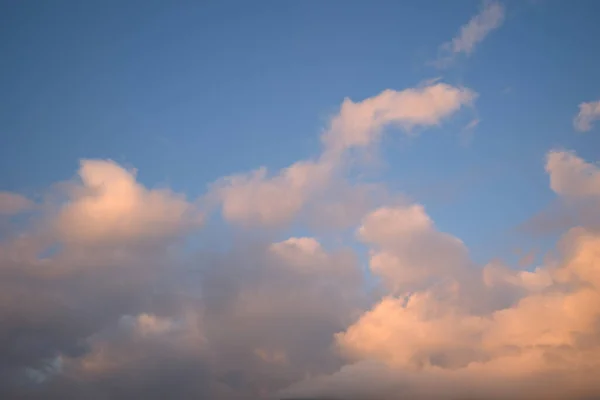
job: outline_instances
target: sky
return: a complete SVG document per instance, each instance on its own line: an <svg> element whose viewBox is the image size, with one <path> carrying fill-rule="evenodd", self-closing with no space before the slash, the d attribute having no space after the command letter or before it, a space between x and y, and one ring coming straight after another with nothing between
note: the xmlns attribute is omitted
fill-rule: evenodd
<svg viewBox="0 0 600 400"><path fill-rule="evenodd" d="M459 397L494 399L588 399L600 396L600 291L600 82L597 78L600 4L593 0L465 1L260 1L254 2L130 1L80 2L0 2L0 296L0 397L30 399L67 398L96 399L163 398L186 399L455 399Z"/></svg>

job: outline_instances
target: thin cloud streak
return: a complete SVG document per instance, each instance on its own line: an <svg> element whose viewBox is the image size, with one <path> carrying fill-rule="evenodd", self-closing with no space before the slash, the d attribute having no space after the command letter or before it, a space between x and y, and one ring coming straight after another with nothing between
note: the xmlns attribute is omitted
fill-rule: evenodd
<svg viewBox="0 0 600 400"><path fill-rule="evenodd" d="M439 49L439 56L437 60L432 63L439 68L445 68L451 65L457 56L462 54L468 56L473 53L477 45L481 43L491 32L497 29L503 24L505 17L505 11L504 7L500 2L494 1L484 1L479 13L470 19L467 24L463 25L460 29L459 33L452 40L441 45Z"/></svg>

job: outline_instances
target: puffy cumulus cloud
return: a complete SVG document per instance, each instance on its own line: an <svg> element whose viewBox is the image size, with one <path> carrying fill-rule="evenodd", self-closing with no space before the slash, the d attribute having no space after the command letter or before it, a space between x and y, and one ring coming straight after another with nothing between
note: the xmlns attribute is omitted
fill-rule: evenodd
<svg viewBox="0 0 600 400"><path fill-rule="evenodd" d="M390 292L346 329L335 335L339 351L350 363L333 374L310 378L297 383L282 392L284 398L397 399L401 398L432 399L478 398L485 399L523 399L536 398L559 399L581 399L594 398L600 395L600 385L596 377L600 371L600 236L597 231L582 226L568 230L557 246L561 256L556 261L530 271L512 270L493 263L482 269L475 279L470 281L458 277L455 282L437 283L422 289L411 290L410 285L401 293ZM373 243L396 243L433 227L418 205L391 210L379 210L367 217L359 233ZM471 291L470 285L486 287L483 297L477 290L458 301L464 291ZM588 179L585 169L578 169L571 178ZM508 297L500 302L488 301L495 292ZM575 189L578 196L595 196L595 191ZM378 218L393 222L376 230ZM476 302L486 302L486 307L471 307ZM556 191L561 194L573 194L572 189ZM426 241L412 245L426 248ZM404 221L404 225L396 225L394 221Z"/></svg>
<svg viewBox="0 0 600 400"><path fill-rule="evenodd" d="M356 103L357 113L341 111L325 135L344 132L375 134L364 141L325 141L323 153L316 161L299 162L269 177L265 170L223 179L212 189L227 220L268 226L291 221L296 214L325 205L320 212L339 208L340 227L357 223L356 238L368 248L368 268L378 285L373 294L353 248L306 235L272 239L277 232L236 231L231 248L191 251L185 236L202 222L197 205L166 189L148 189L136 180L136 174L109 161L83 160L77 181L67 184L66 203L40 208L41 216L25 221L16 233L2 238L0 249L0 398L42 399L81 398L89 399L170 398L253 399L300 396L328 396L360 399L551 398L583 398L600 395L597 376L600 371L600 236L590 220L566 234L558 246L561 258L531 270L515 270L493 262L480 269L470 259L464 242L438 229L422 205L370 199L380 190L343 181L343 151L372 144L387 124L410 127L434 125L457 110L424 99L423 108L438 116L404 113L376 105L370 116ZM584 202L598 215L597 167L568 152L549 152L546 166L552 189L562 198ZM461 90L430 81L425 87L385 95L390 97L415 96L414 105L437 90Z"/></svg>
<svg viewBox="0 0 600 400"><path fill-rule="evenodd" d="M32 201L21 195L15 193L7 192L0 192L0 215L14 215L31 209L35 205Z"/></svg>
<svg viewBox="0 0 600 400"><path fill-rule="evenodd" d="M504 6L499 2L486 0L481 8L480 12L469 20L467 24L463 25L460 29L459 34L449 42L443 44L440 48L442 55L436 62L438 66L443 67L448 65L456 55L461 54L470 55L478 44L482 42L492 31L500 27L504 21L505 15Z"/></svg>
<svg viewBox="0 0 600 400"><path fill-rule="evenodd" d="M58 275L34 274L36 268L55 269L71 263L79 265L79 253L71 254L69 246L40 264L10 266L2 262L0 350L0 397L34 399L57 398L123 399L140 396L151 399L172 396L178 398L259 399L303 377L309 370L319 373L332 372L341 365L333 349L334 334L348 325L366 305L362 289L362 275L354 252L343 248L329 251L312 237L292 237L283 241L235 247L226 253L198 253L183 260L161 245L154 251L135 247L126 259L114 251L119 245L104 245L101 258L94 252L85 252L93 260L84 268L71 268Z"/></svg>
<svg viewBox="0 0 600 400"><path fill-rule="evenodd" d="M591 229L600 229L600 214L597 210L600 206L600 169L596 163L587 162L579 157L573 151L553 150L546 155L546 170L550 178L550 187L560 197L549 206L523 223L519 228L523 232L536 235L559 234L570 228L582 225Z"/></svg>
<svg viewBox="0 0 600 400"><path fill-rule="evenodd" d="M11 398L28 395L32 375L47 386L48 365L54 365L56 361L81 357L89 351L87 338L111 324L124 314L137 314L154 301L159 308L173 309L179 301L173 295L156 298L157 287L169 288L170 282L163 282L167 270L173 273L183 264L172 252L178 243L170 240L186 232L198 223L196 208L182 197L167 190L150 190L135 181L135 174L112 162L86 160L81 163L80 180L60 186L59 205L45 204L34 217L21 222L15 232L7 234L0 243L0 339L0 392ZM139 320L150 330L150 320ZM156 320L155 329L161 325Z"/></svg>
<svg viewBox="0 0 600 400"><path fill-rule="evenodd" d="M136 173L109 161L86 160L82 162L78 179L59 186L58 204L44 204L36 218L30 219L0 243L0 377L0 397L32 399L57 398L123 399L132 397L161 398L172 396L179 398L258 399L305 376L307 371L332 372L341 365L332 349L335 333L347 326L366 305L358 261L352 250L345 248L329 250L312 237L292 237L281 242L256 238L236 244L226 252L202 251L190 253L183 238L201 222L196 205L166 189L148 189L136 181ZM287 175L295 186L311 185L301 167Z"/></svg>
<svg viewBox="0 0 600 400"><path fill-rule="evenodd" d="M413 88L397 91L388 89L373 97L357 102L345 99L338 114L332 120L328 131L324 133L323 140L328 148L332 151L340 152L350 148L368 146L379 138L382 130L388 126L397 126L406 130L418 127L436 126L443 120L456 112L463 106L472 104L477 95L472 90L462 87L457 87L441 82L418 88Z"/></svg>
<svg viewBox="0 0 600 400"><path fill-rule="evenodd" d="M599 394L600 386L595 378L600 370L600 326L600 288L598 284L600 261L600 236L587 232L578 232L571 238L571 247L562 266L552 273L552 284L541 292L538 286L512 306L483 315L473 315L439 301L428 292L413 294L408 300L396 297L386 297L345 331L337 335L338 343L343 353L354 362L330 377L302 382L283 393L288 397L317 396L353 399L382 398L391 399L408 397L449 399L461 397L507 399L548 398L552 399L591 398Z"/></svg>
<svg viewBox="0 0 600 400"><path fill-rule="evenodd" d="M355 255L348 249L326 251L316 239L308 237L293 237L286 240L255 249L250 254L246 251L238 255L232 254L205 272L202 287L207 322L206 329L212 349L220 354L219 362L224 369L240 369L244 371L243 380L267 386L272 380L291 383L295 379L302 377L308 371L331 371L338 365L336 356L332 349L334 333L348 325L366 304L362 288L362 275Z"/></svg>
<svg viewBox="0 0 600 400"><path fill-rule="evenodd" d="M344 156L347 150L366 147L376 142L385 127L396 126L408 131L414 128L436 126L465 106L471 105L478 95L468 88L454 86L444 83L430 82L425 86L397 91L388 89L377 95L358 102L346 98L321 137L324 147L319 157L315 160L298 161L272 175L263 167L249 173L230 176L220 180L212 186L211 197L221 205L222 213L226 220L243 225L280 226L291 221L307 208L311 208L310 214L319 218L326 212L334 225L344 225L346 220L356 220L356 210L363 210L365 201L353 196L340 196L340 187L344 192L353 191L346 183L342 174L347 160ZM320 203L315 200L326 200Z"/></svg>
<svg viewBox="0 0 600 400"><path fill-rule="evenodd" d="M430 284L435 280L458 276L464 274L469 264L468 252L463 243L458 239L448 234L438 231L421 205L410 205L406 206L384 207L375 210L367 215L357 233L360 240L371 245L369 265L372 272L382 277L386 285L393 291L401 291Z"/></svg>
<svg viewBox="0 0 600 400"><path fill-rule="evenodd" d="M119 241L157 239L177 235L202 223L202 215L196 207L185 200L183 196L174 193L167 189L147 189L136 181L136 172L128 170L109 160L83 160L79 170L80 184L75 186L70 195L69 202L63 206L55 223L62 239L70 242L97 243L108 241Z"/></svg>
<svg viewBox="0 0 600 400"><path fill-rule="evenodd" d="M550 177L550 185L553 191L559 195L561 201L556 208L538 216L535 222L537 226L543 226L561 224L570 227L581 225L594 229L600 228L600 214L598 210L600 206L600 169L597 164L593 164L585 161L572 152L566 151L550 151L547 156L546 169Z"/></svg>
<svg viewBox="0 0 600 400"><path fill-rule="evenodd" d="M428 367L457 368L484 357L471 344L478 339L484 323L480 317L464 315L442 301L437 300L429 292L413 294L406 299L402 297L386 297L344 332L337 336L338 343L344 353L352 359L373 359L408 368L424 368Z"/></svg>
<svg viewBox="0 0 600 400"><path fill-rule="evenodd" d="M321 189L327 184L333 172L333 165L324 161L319 162L298 162L282 170L274 176L268 176L267 168L261 168L248 174L235 175L225 178L214 186L215 193L221 202L223 215L227 220L244 224L255 224L271 226L278 225L288 222L300 211L312 194Z"/></svg>
<svg viewBox="0 0 600 400"><path fill-rule="evenodd" d="M379 278L384 295L369 298L359 260L352 248L330 248L311 236L294 236L283 240L245 239L225 251L180 252L174 239L197 224L195 207L169 190L150 190L135 181L135 174L109 162L82 163L80 181L69 186L67 202L0 245L0 397L29 399L54 398L126 399L134 397L167 398L261 399L278 393L284 396L329 396L360 399L409 397L418 399L483 398L582 398L600 394L596 377L600 370L600 235L588 225L569 230L558 246L562 258L532 270L516 270L493 263L477 269L462 241L439 230L421 205L404 203L377 207L363 215L355 234L369 248L369 272ZM569 152L550 152L546 163L551 186L560 197L596 200L595 167ZM82 225L72 225L75 218L87 221L91 232L78 232ZM53 254L44 254L48 246L57 242L62 244Z"/></svg>
<svg viewBox="0 0 600 400"><path fill-rule="evenodd" d="M579 105L579 111L573 121L573 124L576 130L583 132L592 130L592 123L600 118L600 101L593 101L591 102L584 102Z"/></svg>
<svg viewBox="0 0 600 400"><path fill-rule="evenodd" d="M566 151L552 151L547 154L546 170L550 177L550 185L553 191L564 197L570 198L593 197L600 197L600 168L593 164L584 161L572 152Z"/></svg>

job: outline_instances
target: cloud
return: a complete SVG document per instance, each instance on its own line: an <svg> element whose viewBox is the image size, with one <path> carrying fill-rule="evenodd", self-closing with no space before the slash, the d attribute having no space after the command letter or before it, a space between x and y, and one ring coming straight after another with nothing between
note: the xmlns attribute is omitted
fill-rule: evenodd
<svg viewBox="0 0 600 400"><path fill-rule="evenodd" d="M320 155L316 160L299 161L271 175L264 167L248 173L229 176L216 182L211 189L212 195L221 206L224 218L231 222L248 226L280 226L293 220L318 194L322 198L329 194L329 205L337 203L338 216L335 223L344 223L340 219L353 218L352 211L357 206L356 202L348 207L341 204L339 195L333 200L332 191L327 188L344 186L343 171L347 161L344 156L349 150L365 148L376 142L385 128L395 126L408 132L417 127L424 128L437 126L464 107L472 105L478 95L472 90L434 81L428 85L399 91L387 90L357 103L347 98L341 105L339 113L332 118L328 127L321 137L324 146ZM315 213L322 213L322 204L315 206Z"/></svg>
<svg viewBox="0 0 600 400"><path fill-rule="evenodd" d="M481 122L480 119L476 118L474 118L462 129L467 130L472 130L476 128L479 124Z"/></svg>
<svg viewBox="0 0 600 400"><path fill-rule="evenodd" d="M498 28L502 23L504 19L504 8L500 3L491 1L485 3L480 13L475 16L465 25L461 27L460 34L451 40L451 49L453 53L464 53L469 54L474 50L475 46L479 43L493 30Z"/></svg>
<svg viewBox="0 0 600 400"><path fill-rule="evenodd" d="M386 297L345 331L336 336L341 350L352 363L329 377L302 382L283 393L290 397L330 396L349 399L386 398L426 398L449 399L467 396L474 398L582 398L599 394L600 388L594 376L600 369L600 328L597 322L600 315L600 288L598 278L600 237L587 231L573 231L568 235L569 249L561 266L545 275L546 290L532 290L511 306L481 315L466 312L430 290L416 293L406 298L392 296Z"/></svg>
<svg viewBox="0 0 600 400"><path fill-rule="evenodd" d="M328 182L333 172L333 165L325 161L313 162L298 162L282 170L276 176L268 176L267 168L261 168L250 173L231 176L224 179L214 185L213 189L217 197L222 203L222 212L226 220L246 224L255 224L271 226L278 225L288 222L299 212L313 193L323 188Z"/></svg>
<svg viewBox="0 0 600 400"><path fill-rule="evenodd" d="M367 212L380 205L388 202L390 195L384 185L377 183L352 182L339 180L330 182L327 192L316 197L307 214L306 221L309 226L313 229L322 232L339 232L355 227Z"/></svg>
<svg viewBox="0 0 600 400"><path fill-rule="evenodd" d="M478 95L468 88L456 87L443 83L435 83L423 87L398 91L388 89L375 96L359 102L354 102L347 98L342 104L339 114L332 119L329 129L322 137L327 148L334 152L339 152L356 147L365 147L377 141L383 129L389 126L396 126L408 131L417 127L426 127L439 125L443 120L458 111L461 107L471 105Z"/></svg>
<svg viewBox="0 0 600 400"><path fill-rule="evenodd" d="M483 5L479 13L470 19L469 22L461 27L458 35L449 42L443 44L440 48L441 57L435 63L440 67L444 67L454 60L455 56L461 54L470 55L478 44L484 40L492 31L500 27L504 21L505 14L504 7L501 3L494 1L484 1Z"/></svg>
<svg viewBox="0 0 600 400"><path fill-rule="evenodd" d="M196 314L189 313L176 318L162 317L153 314L141 313L135 316L123 315L114 326L103 330L89 337L90 350L83 357L75 358L68 358L64 359L65 368L76 374L91 375L95 376L121 372L132 364L139 366L145 359L153 356L156 352L153 346L169 347L169 352L184 353L202 352L206 350L206 340L202 332L201 322Z"/></svg>
<svg viewBox="0 0 600 400"><path fill-rule="evenodd" d="M259 399L262 392L273 392L302 378L308 370L317 373L331 373L341 365L332 349L334 333L347 326L366 305L362 288L363 281L357 258L350 249L327 250L314 237L291 237L286 240L246 247L238 247L225 254L203 260L199 265L201 302L203 311L204 332L212 358L211 366L217 376L225 376L230 385Z"/></svg>
<svg viewBox="0 0 600 400"><path fill-rule="evenodd" d="M326 249L316 238L307 236L274 241L256 237L233 246L228 252L188 252L185 239L202 225L203 213L197 204L170 190L147 188L136 179L136 172L106 160L82 160L77 178L57 186L55 195L40 210L40 216L23 222L17 231L5 237L0 246L0 397L45 398L163 398L166 392L178 398L255 399L301 378L307 371L332 372L339 367L337 356L331 350L335 332L346 327L366 304L362 276L356 254L348 248ZM310 169L324 164L297 163L282 180L293 189L313 184L307 177L323 175ZM288 193L275 193L276 199Z"/></svg>
<svg viewBox="0 0 600 400"><path fill-rule="evenodd" d="M83 357L62 357L62 372L44 385L44 395L38 398L50 398L123 399L140 396L147 399L160 399L170 395L177 398L206 397L224 399L240 399L244 398L216 379L209 365L210 357L205 339L202 334L202 322L198 315L191 313L170 317L163 317L146 313L135 315L125 315L87 339L89 350ZM32 390L29 394L37 393Z"/></svg>
<svg viewBox="0 0 600 400"><path fill-rule="evenodd" d="M586 162L571 152L565 151L552 151L547 154L546 170L550 176L550 187L558 194L567 198L571 198L600 197L600 167Z"/></svg>
<svg viewBox="0 0 600 400"><path fill-rule="evenodd" d="M31 209L35 205L32 201L21 195L9 192L0 192L0 215L13 215L18 214Z"/></svg>
<svg viewBox="0 0 600 400"><path fill-rule="evenodd" d="M283 398L329 398L362 399L376 398L453 399L463 397L489 399L568 398L585 399L600 395L600 386L595 378L600 371L600 238L598 231L582 227L571 228L558 243L561 259L532 271L519 271L491 264L479 271L471 270L466 278L452 265L469 265L463 253L458 259L448 255L460 247L459 243L440 247L440 243L454 243L448 237L434 230L432 222L420 205L377 210L368 216L359 231L364 240L377 247L387 247L397 255L369 265L373 273L402 270L399 266L407 265L418 269L418 277L439 276L441 271L449 271L444 281L435 281L423 288L410 272L399 274L405 285L400 291L392 287L384 297L346 329L336 334L336 345L348 363L336 373L305 379L282 391ZM554 190L562 196L594 197L597 193L589 188L593 179L583 162L571 153L551 152L548 157L548 170ZM421 249L417 257L398 264L396 257L412 252L414 248ZM567 178L576 182L574 186L566 185L561 174L563 168L568 169ZM384 281L395 281L395 275L384 273ZM423 263L429 253L437 254L435 258Z"/></svg>
<svg viewBox="0 0 600 400"><path fill-rule="evenodd" d="M579 112L574 119L573 122L575 129L582 132L589 131L592 129L592 123L600 118L600 101L594 101L592 102L584 102L579 105Z"/></svg>
<svg viewBox="0 0 600 400"><path fill-rule="evenodd" d="M112 161L100 160L83 160L78 171L81 183L75 183L69 195L69 202L62 207L55 223L61 237L67 241L93 243L134 240L154 239L177 235L202 224L202 214L195 206L187 202L183 196L175 194L167 189L158 189L148 190L136 181L136 171L128 171Z"/></svg>
<svg viewBox="0 0 600 400"><path fill-rule="evenodd" d="M537 235L549 235L558 234L576 226L584 226L591 229L600 229L600 217L597 210L600 205L600 168L595 164L587 162L579 157L574 152L562 150L553 150L547 153L545 167L550 179L550 187L559 197L543 210L530 218L518 227L521 232Z"/></svg>
<svg viewBox="0 0 600 400"><path fill-rule="evenodd" d="M377 292L369 296L359 258L352 247L327 245L313 236L295 236L274 240L260 237L242 238L225 251L182 252L184 244L172 239L188 235L201 221L197 206L167 189L148 189L136 180L135 173L108 161L83 161L77 179L65 186L65 201L40 211L47 214L27 222L17 234L4 239L0 246L0 396L11 398L124 398L204 397L218 399L261 399L280 393L285 396L329 396L358 399L407 397L445 399L469 396L477 398L583 398L600 393L596 378L600 368L600 280L600 235L588 224L568 230L557 247L562 258L530 270L519 270L494 263L481 267L471 261L466 245L459 239L438 229L422 204L390 201L365 213L356 227L356 239L368 248L369 275L378 280ZM548 153L546 166L552 189L562 198L590 203L598 214L597 167L566 150ZM58 242L62 245L51 255L40 255L48 245ZM326 186L315 189L314 200L328 191Z"/></svg>
<svg viewBox="0 0 600 400"><path fill-rule="evenodd" d="M0 397L31 399L75 398L96 399L162 398L265 399L280 394L285 397L381 399L531 398L582 399L600 394L597 378L600 368L600 239L593 215L600 215L598 167L567 151L550 151L545 162L551 188L562 201L582 211L582 224L567 231L556 247L560 257L527 270L499 264L475 265L464 242L438 228L422 204L399 200L380 185L354 182L345 175L353 160L346 153L374 146L387 127L397 127L410 134L415 129L436 126L476 99L474 91L433 81L414 89L387 91L357 103L347 99L322 136L324 146L319 157L295 163L270 175L265 168L221 179L210 188L207 197L218 202L225 221L247 226L287 226L304 216L309 223L289 230L233 230L226 249L196 247L195 229L204 228L205 208L166 188L148 188L139 181L135 172L108 160L82 160L77 178L58 186L59 202L51 200L0 241ZM304 230L314 221L338 228L319 236ZM361 249L366 248L366 272L361 264Z"/></svg>
<svg viewBox="0 0 600 400"><path fill-rule="evenodd" d="M407 205L409 206L383 207L368 214L364 219L362 225L357 232L360 240L371 245L369 264L371 271L384 279L384 283L393 291L400 291L431 283L432 279L441 279L463 273L462 269L469 264L467 249L462 242L456 238L436 230L433 223L421 205Z"/></svg>
<svg viewBox="0 0 600 400"><path fill-rule="evenodd" d="M11 398L19 394L35 396L40 389L32 382L32 375L44 390L63 378L45 378L55 374L50 367L59 360L76 359L89 353L89 338L125 314L142 312L157 286L169 288L169 282L163 282L165 270L175 274L181 263L172 253L175 238L187 233L200 222L196 207L179 195L165 189L149 190L135 180L135 174L109 161L83 160L78 179L59 186L58 204L47 204L40 208L40 215L20 223L16 230L5 236L0 244L0 318L3 322L0 331L0 393L9 393L4 397ZM176 298L156 300L160 307L172 308L176 302ZM39 397L46 398L46 394L43 390ZM57 398L72 397L71 393Z"/></svg>

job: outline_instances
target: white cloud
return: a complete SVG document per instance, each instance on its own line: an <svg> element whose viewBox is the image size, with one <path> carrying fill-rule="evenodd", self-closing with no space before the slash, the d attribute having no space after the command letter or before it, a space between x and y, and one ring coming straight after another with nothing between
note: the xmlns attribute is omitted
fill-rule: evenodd
<svg viewBox="0 0 600 400"><path fill-rule="evenodd" d="M470 19L469 22L461 27L458 35L449 42L443 44L440 48L442 55L436 63L441 67L447 66L457 54L463 54L470 55L478 44L484 40L492 31L500 27L504 20L505 15L504 6L500 3L496 1L485 1L479 13Z"/></svg>
<svg viewBox="0 0 600 400"><path fill-rule="evenodd" d="M579 111L573 121L573 124L576 130L584 132L585 131L590 131L592 128L592 123L600 118L600 100L598 101L580 103L579 107Z"/></svg>

